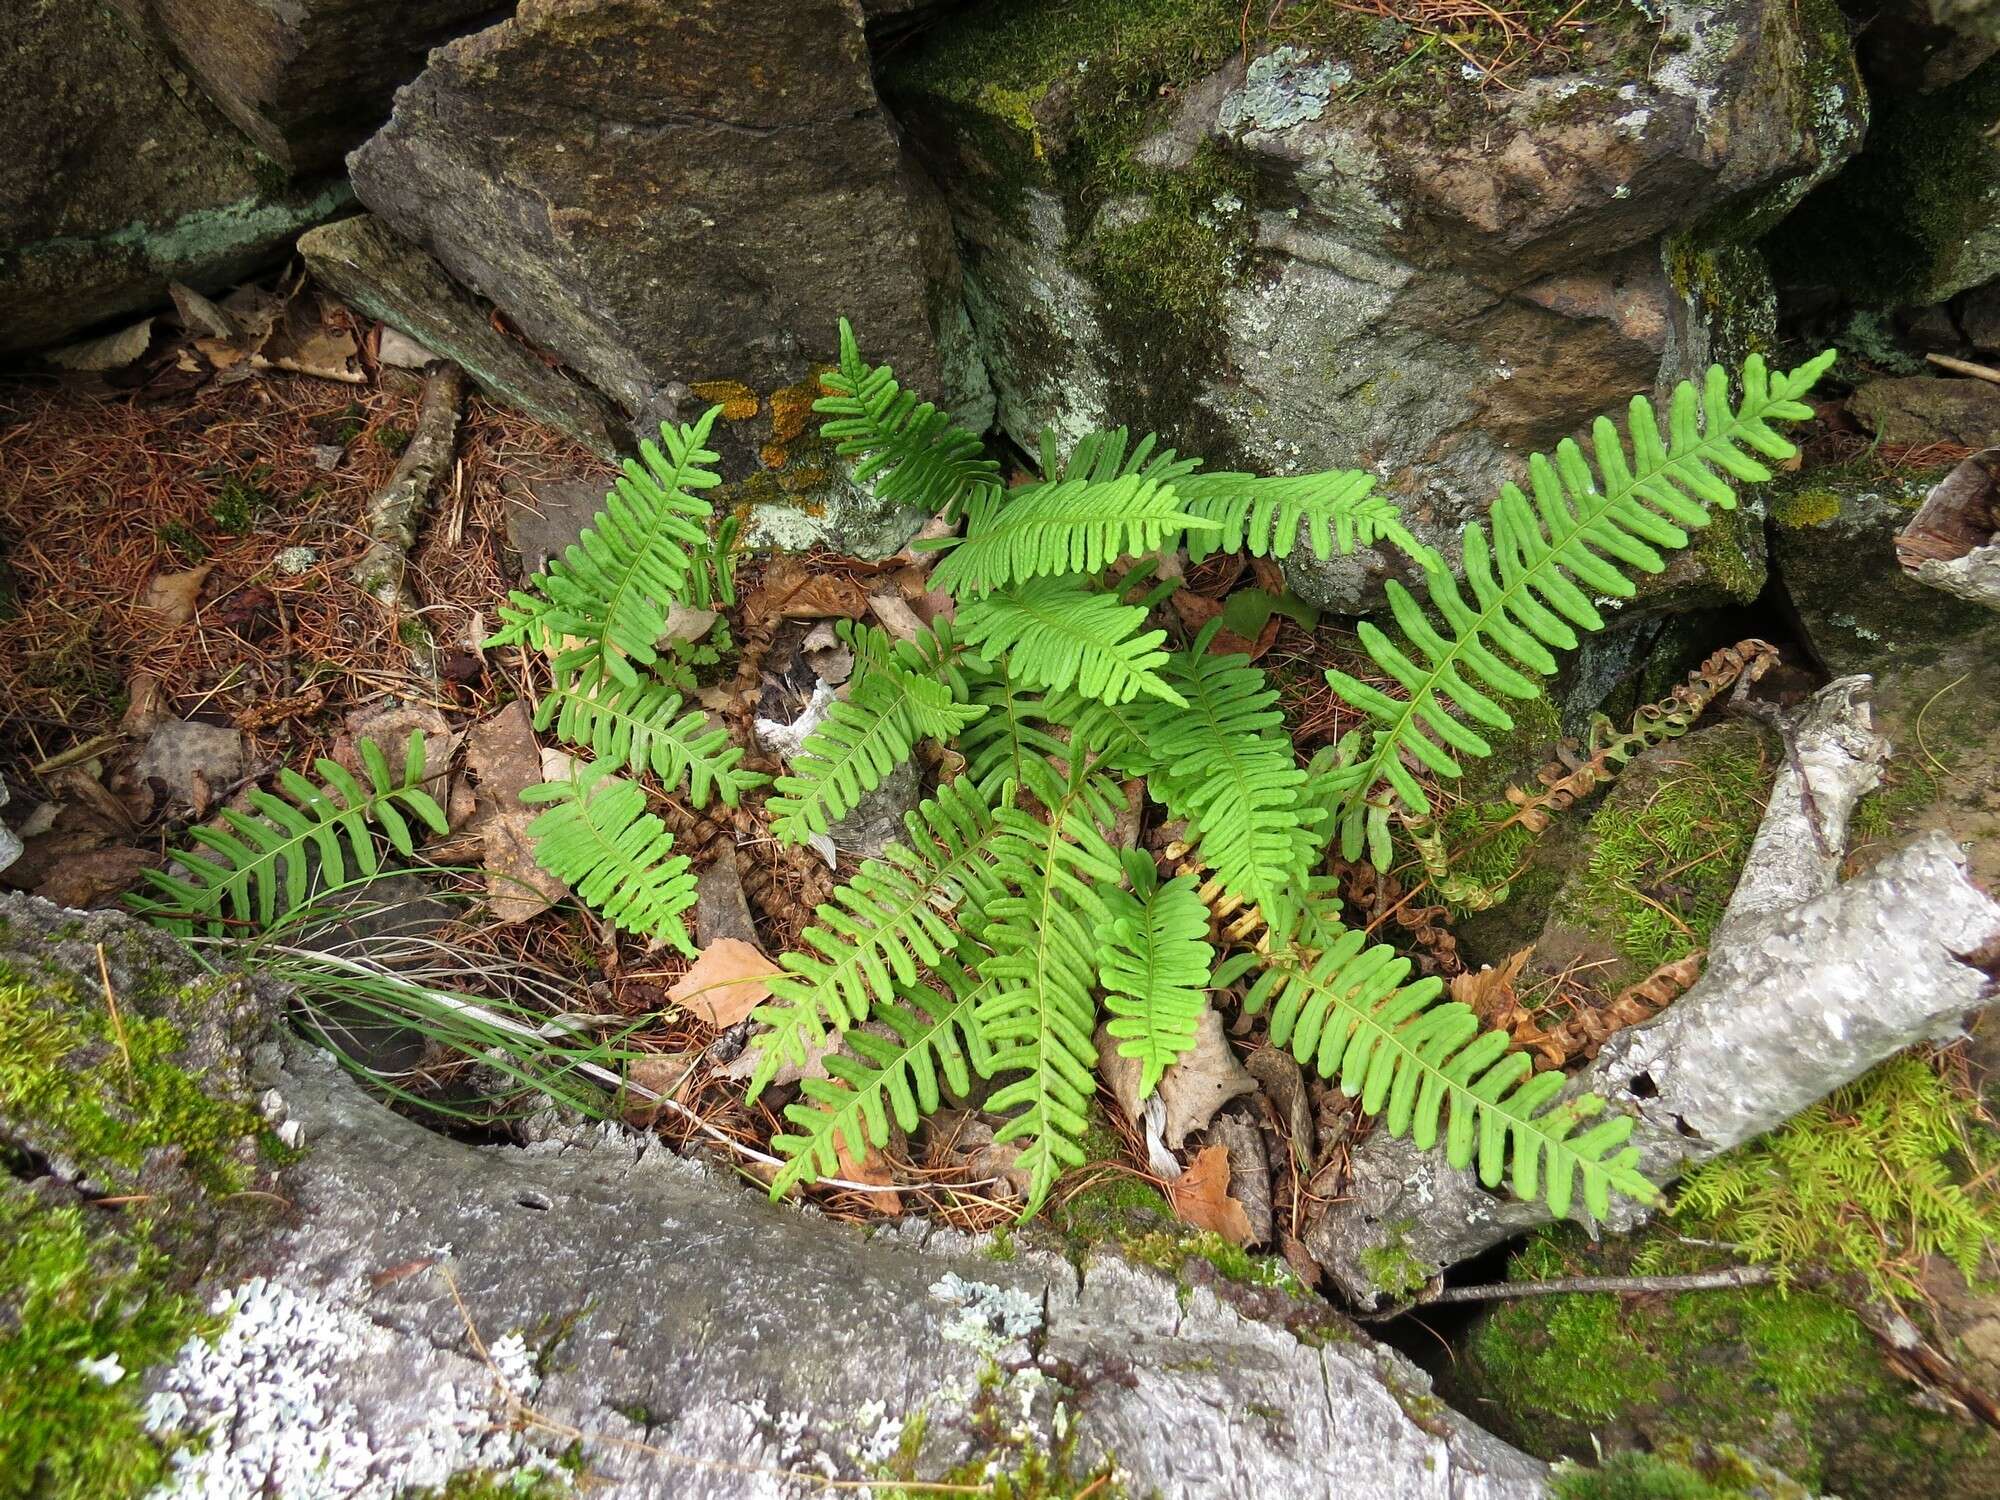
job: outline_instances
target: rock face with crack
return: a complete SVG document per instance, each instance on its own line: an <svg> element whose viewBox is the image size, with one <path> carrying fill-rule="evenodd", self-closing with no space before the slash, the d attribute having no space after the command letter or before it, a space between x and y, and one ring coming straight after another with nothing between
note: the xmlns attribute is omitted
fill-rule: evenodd
<svg viewBox="0 0 2000 1500"><path fill-rule="evenodd" d="M335 174L297 183L221 116L169 60L92 0L45 0L0 10L0 188L0 353L39 348L95 322L165 303L167 282L180 279L208 292L225 287L279 255L298 232L352 203L349 187Z"/></svg>
<svg viewBox="0 0 2000 1500"><path fill-rule="evenodd" d="M339 1471L354 1494L388 1496L397 1483L437 1483L453 1465L537 1465L583 1434L585 1463L628 1496L774 1496L805 1492L784 1473L871 1478L910 1463L927 1478L968 1463L1009 1473L1032 1451L1077 1474L1114 1459L1135 1492L1177 1497L1295 1493L1355 1500L1523 1500L1543 1494L1546 1469L1444 1408L1417 1370L1307 1298L1227 1281L1195 1262L1183 1282L1106 1257L1077 1268L1039 1253L995 1260L978 1242L912 1225L871 1238L762 1198L656 1146L610 1130L525 1149L476 1149L433 1134L364 1097L331 1058L274 1030L277 996L237 980L215 993L231 1003L189 1012L181 998L195 971L168 941L107 913L83 917L25 897L0 901L0 961L76 987L67 1003L96 1013L96 945L102 941L129 1026L186 1017L181 1064L247 1126L252 1098L303 1150L257 1193L205 1198L177 1178L178 1157L149 1163L203 1229L175 1275L234 1298L217 1345L196 1341L142 1379L155 1431L222 1425L187 1463L232 1496L307 1463ZM77 1158L35 1113L7 1104L0 1131L47 1166L44 1199L69 1195ZM295 1368L314 1377L273 1433L257 1373ZM484 1440L522 1408L535 1414L520 1439Z"/></svg>
<svg viewBox="0 0 2000 1500"><path fill-rule="evenodd" d="M1372 21L1338 12L1293 23L1242 53L1236 10L1206 30L1197 7L1139 7L1114 19L1049 5L973 9L948 17L890 63L884 88L947 193L966 257L967 295L1008 434L1031 449L1045 424L1066 444L1091 428L1128 423L1221 464L1277 473L1359 465L1378 470L1437 539L1480 508L1522 459L1637 391L1741 353L1773 314L1768 279L1749 241L1857 147L1866 111L1844 24L1830 4L1729 0L1665 6L1663 24L1628 11L1560 76L1515 80L1488 112L1452 53L1409 58ZM1293 567L1293 586L1318 602L1353 610L1365 595L1366 573L1343 558L1333 568ZM1132 98L1162 99L1135 133Z"/></svg>

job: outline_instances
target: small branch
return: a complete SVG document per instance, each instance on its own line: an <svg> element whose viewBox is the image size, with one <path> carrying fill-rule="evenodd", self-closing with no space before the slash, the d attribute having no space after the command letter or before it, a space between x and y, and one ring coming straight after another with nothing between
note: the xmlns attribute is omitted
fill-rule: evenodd
<svg viewBox="0 0 2000 1500"><path fill-rule="evenodd" d="M1994 383L2000 384L2000 369L1936 353L1929 353L1925 356L1930 362L1945 370Z"/></svg>
<svg viewBox="0 0 2000 1500"><path fill-rule="evenodd" d="M1677 1275L1582 1277L1446 1288L1434 1297L1423 1299L1423 1305L1488 1301L1567 1294L1602 1293L1637 1295L1690 1291L1732 1289L1767 1284L1776 1279L1776 1269L1768 1266L1738 1266L1715 1271Z"/></svg>
<svg viewBox="0 0 2000 1500"><path fill-rule="evenodd" d="M354 582L383 605L414 612L417 603L407 583L407 565L424 509L441 480L451 472L464 393L464 376L455 364L438 363L427 371L416 430L389 481L369 499L362 523L371 543L349 574ZM414 650L421 669L433 653L425 644ZM424 674L435 678L434 669Z"/></svg>

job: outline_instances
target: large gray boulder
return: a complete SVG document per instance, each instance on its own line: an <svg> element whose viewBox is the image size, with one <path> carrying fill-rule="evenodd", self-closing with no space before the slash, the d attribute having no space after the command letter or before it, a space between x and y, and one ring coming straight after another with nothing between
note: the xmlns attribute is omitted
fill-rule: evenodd
<svg viewBox="0 0 2000 1500"><path fill-rule="evenodd" d="M39 348L91 324L165 303L169 280L217 291L283 253L300 230L352 202L346 183L336 175L296 183L216 111L187 77L93 0L38 0L0 8L0 256L0 353Z"/></svg>
<svg viewBox="0 0 2000 1500"><path fill-rule="evenodd" d="M833 357L836 319L848 315L864 333L872 356L986 424L948 222L936 194L907 161L873 88L859 0L710 0L668 7L627 0L527 0L511 19L438 49L423 76L399 94L392 121L349 160L358 196L396 232L427 249L460 281L496 305L531 342L558 358L648 428L714 401L723 404L733 442L762 476L739 500L823 508L841 476L806 430L815 370Z"/></svg>
<svg viewBox="0 0 2000 1500"><path fill-rule="evenodd" d="M175 1063L230 1109L194 1148L147 1152L136 1176L33 1107L0 1100L0 1140L46 1167L32 1186L0 1178L0 1192L58 1208L78 1187L142 1192L199 1293L233 1295L223 1334L147 1371L110 1376L167 1431L213 1431L182 1457L184 1494L284 1493L287 1474L384 1500L402 1485L438 1485L454 1467L507 1467L570 1447L622 1497L791 1496L818 1492L812 1477L1005 1473L1037 1460L1078 1476L1112 1458L1136 1495L1297 1495L1362 1500L1523 1500L1543 1494L1546 1469L1441 1405L1413 1365L1377 1346L1315 1299L1223 1279L1195 1260L1174 1277L1106 1256L1083 1265L908 1225L872 1236L788 1207L668 1152L655 1141L607 1129L532 1148L475 1148L431 1132L364 1096L332 1059L282 1031L270 985L204 978L170 941L114 915L70 913L30 897L0 897L0 970L31 985L25 1002L91 1039L63 1060L80 1071L76 1093L118 1104L127 1085L113 1044L125 1036L150 1070L158 1020L181 1028ZM251 1099L299 1153L230 1138L255 1120ZM103 1016L107 983L125 1029L114 1039ZM203 1180L256 1163L257 1178L234 1177L205 1192Z"/></svg>
<svg viewBox="0 0 2000 1500"><path fill-rule="evenodd" d="M1241 47L1235 13L1212 36L1170 10L1154 20L1051 19L1048 8L984 7L951 14L889 61L884 88L947 193L966 259L967 294L1007 432L1028 445L1044 424L1069 441L1092 427L1130 423L1216 461L1279 473L1356 465L1376 468L1435 537L1480 509L1523 459L1638 391L1740 351L1771 317L1769 282L1748 242L1858 145L1865 109L1844 24L1828 2L1799 9L1786 0L1667 4L1660 24L1631 9L1575 47L1567 71L1481 90L1458 55L1382 23L1331 10ZM1354 607L1358 580L1348 571L1295 574L1294 585L1324 602ZM1156 99L1143 130L1130 129L1135 100Z"/></svg>
<svg viewBox="0 0 2000 1500"><path fill-rule="evenodd" d="M202 85L219 108L271 158L296 172L337 170L342 157L387 116L394 90L420 72L428 50L493 13L492 0L111 0L127 17L165 42Z"/></svg>

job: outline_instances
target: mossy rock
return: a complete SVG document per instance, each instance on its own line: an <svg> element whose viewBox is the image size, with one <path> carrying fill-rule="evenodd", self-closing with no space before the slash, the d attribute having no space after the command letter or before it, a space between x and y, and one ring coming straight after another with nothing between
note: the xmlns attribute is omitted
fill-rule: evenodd
<svg viewBox="0 0 2000 1500"><path fill-rule="evenodd" d="M1866 457L1847 464L1801 471L1775 489L1770 508L1773 567L1813 653L1830 672L1871 674L1875 726L1894 746L1881 785L1856 812L1857 855L1865 862L1914 832L1942 828L1968 849L1974 878L1990 885L2000 880L2000 731L1990 707L2000 696L2000 615L1920 583L1897 565L1893 539L1945 470L1890 473Z"/></svg>
<svg viewBox="0 0 2000 1500"><path fill-rule="evenodd" d="M247 1055L273 1024L274 1003L245 980L209 977L169 939L108 913L82 915L16 895L0 902L0 1156L11 1170L0 1187L0 1492L81 1500L142 1495L166 1476L164 1452L142 1425L139 1375L209 1323L192 1294L197 1283L237 1263L268 1228L281 1200L268 1191L286 1152L253 1106Z"/></svg>
<svg viewBox="0 0 2000 1500"><path fill-rule="evenodd" d="M1890 1371L1874 1338L1844 1306L1817 1291L1763 1287L1638 1297L1597 1294L1520 1299L1481 1317L1457 1366L1457 1404L1539 1457L1591 1460L1598 1450L1660 1449L1678 1443L1730 1444L1816 1490L1875 1499L1971 1500L2000 1486L2000 1444L1986 1430L1932 1408L1916 1389ZM1510 1274L1518 1279L1690 1270L1702 1254L1661 1229L1591 1247L1581 1234L1567 1228L1538 1235L1515 1258Z"/></svg>

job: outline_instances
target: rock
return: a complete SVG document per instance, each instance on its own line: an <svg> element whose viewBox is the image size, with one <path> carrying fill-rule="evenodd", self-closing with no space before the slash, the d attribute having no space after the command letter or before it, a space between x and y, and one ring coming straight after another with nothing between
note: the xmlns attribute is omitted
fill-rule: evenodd
<svg viewBox="0 0 2000 1500"><path fill-rule="evenodd" d="M1867 1496L1874 1500L1971 1500L2000 1486L2000 1443L1975 1424L1939 1410L1893 1370L1861 1321L1834 1296L1801 1286L1786 1293L1769 1286L1666 1296L1529 1297L1505 1304L1478 1317L1448 1392L1542 1458L1592 1458L1637 1448L1651 1452L1690 1440L1728 1444L1784 1470L1817 1493ZM1538 1235L1514 1258L1511 1279L1631 1274L1637 1267L1686 1269L1707 1264L1668 1232L1649 1229L1593 1245L1576 1231Z"/></svg>
<svg viewBox="0 0 2000 1500"><path fill-rule="evenodd" d="M172 800L184 806L205 808L217 795L243 775L245 764L241 735L235 728L192 721L167 720L155 728L130 769L134 779L141 783L157 778L165 785ZM199 793L195 784L198 776L204 784Z"/></svg>
<svg viewBox="0 0 2000 1500"><path fill-rule="evenodd" d="M206 291L228 286L282 254L300 230L333 215L352 200L345 180L337 175L294 184L202 98L187 79L92 0L46 0L0 12L0 137L9 148L0 163L0 353L37 349L95 323L166 303L170 281Z"/></svg>
<svg viewBox="0 0 2000 1500"><path fill-rule="evenodd" d="M731 938L760 948L761 944L742 886L740 873L733 856L727 854L700 870L697 878L696 945L703 950L719 939Z"/></svg>
<svg viewBox="0 0 2000 1500"><path fill-rule="evenodd" d="M1940 828L1966 849L1976 881L2000 889L2000 728L1986 706L2000 699L2000 614L1927 585L1898 566L1894 536L1910 519L1943 469L1907 474L1881 471L1865 460L1833 469L1807 470L1788 483L1772 502L1772 563L1813 654L1833 672L1872 674L1876 725L1895 747L1883 789L1864 806L1856 855L1865 861L1912 832Z"/></svg>
<svg viewBox="0 0 2000 1500"><path fill-rule="evenodd" d="M519 559L520 572L524 575L540 571L552 557L560 557L567 547L576 543L606 500L607 482L559 479L522 484L516 481L507 485L503 494L508 545Z"/></svg>
<svg viewBox="0 0 2000 1500"><path fill-rule="evenodd" d="M490 0L405 0L391 5L369 0L111 0L137 26L163 39L222 111L271 158L292 171L338 170L343 156L387 116L394 89L417 75L430 48L492 12Z"/></svg>
<svg viewBox="0 0 2000 1500"><path fill-rule="evenodd" d="M621 413L596 393L493 328L489 310L456 284L432 256L395 236L378 218L362 214L321 227L301 237L298 248L315 277L366 316L388 322L462 368L488 394L575 437L599 456L612 457L632 445Z"/></svg>
<svg viewBox="0 0 2000 1500"><path fill-rule="evenodd" d="M161 1212L227 1218L240 1253L219 1257L201 1298L240 1287L250 1261L264 1278L243 1296L228 1357L207 1365L231 1415L259 1400L243 1359L315 1375L321 1430L273 1412L288 1439L343 1437L386 1462L457 1450L461 1427L501 1428L495 1374L547 1421L581 1433L584 1466L634 1500L687 1494L691 1470L709 1497L769 1496L778 1469L878 1478L922 1415L915 1467L928 1478L989 1453L1006 1474L1033 1448L1075 1480L1112 1453L1133 1492L1176 1497L1294 1493L1388 1500L1530 1500L1545 1493L1546 1469L1441 1405L1418 1370L1318 1305L1268 1285L1238 1284L1191 1260L1181 1282L1101 1253L1080 1274L1061 1258L1032 1252L996 1260L978 1241L913 1223L872 1236L784 1207L613 1127L527 1148L477 1148L434 1133L366 1098L329 1057L276 1028L275 997L235 980L236 1003L199 1012L183 1060L192 1077L253 1118L260 1099L304 1140L304 1152L258 1192L208 1198L186 1181ZM148 1017L195 967L164 940L106 916L57 941L68 917L42 902L0 898L0 953L94 983L99 939L134 1020ZM8 1135L47 1160L51 1142L39 1119L0 1114ZM1014 1440L996 1441L974 1397L994 1381ZM150 1375L145 1389L191 1389L179 1367ZM234 1452L225 1440L202 1463Z"/></svg>
<svg viewBox="0 0 2000 1500"><path fill-rule="evenodd" d="M882 509L852 493L832 456L808 434L814 369L833 356L836 318L851 317L871 355L949 406L978 405L983 387L963 310L949 224L934 194L907 162L873 89L857 0L714 1L664 8L620 0L551 0L436 50L424 75L401 93L391 122L350 159L358 195L398 232L424 245L462 282L496 304L530 341L560 359L650 431L662 420L690 420L709 403L724 407L723 453L761 476L743 504L793 513L794 528L849 539L840 519L806 527L829 502L884 519ZM893 552L915 525L898 517L897 532L867 544Z"/></svg>
<svg viewBox="0 0 2000 1500"><path fill-rule="evenodd" d="M1929 93L1959 81L2000 50L2000 9L1989 0L1889 0L1871 18L1856 42L1869 78L1897 91Z"/></svg>
<svg viewBox="0 0 2000 1500"><path fill-rule="evenodd" d="M828 831L836 850L864 859L880 858L889 844L907 837L903 816L916 807L921 797L921 782L915 765L907 760L894 767L873 791L865 793L852 811L831 825Z"/></svg>
<svg viewBox="0 0 2000 1500"><path fill-rule="evenodd" d="M1205 33L1174 10L1104 16L982 7L951 14L889 60L884 88L948 196L966 258L967 297L1008 434L1031 451L1044 424L1065 448L1088 429L1128 423L1221 464L1277 473L1364 465L1384 476L1428 539L1445 538L1536 450L1662 379L1735 352L1774 312L1760 260L1742 246L1857 146L1864 107L1843 23L1807 25L1784 0L1735 0L1722 6L1667 5L1664 40L1636 15L1610 24L1568 77L1529 79L1481 104L1445 49L1413 62L1362 18L1285 19L1282 47L1252 33L1247 68L1234 12ZM1291 567L1291 585L1314 602L1351 611L1366 601L1367 570L1344 558L1336 568ZM1160 99L1142 131L1129 129L1133 98ZM1678 47L1672 65L1644 65Z"/></svg>
<svg viewBox="0 0 2000 1500"><path fill-rule="evenodd" d="M23 847L19 837L4 821L0 821L0 871L4 871L21 857ZM0 807L4 807L9 799L9 793L4 780L0 778Z"/></svg>
<svg viewBox="0 0 2000 1500"><path fill-rule="evenodd" d="M1960 323L1967 338L1978 353L1989 356L2000 351L2000 282L1993 282L1968 292L1958 305Z"/></svg>
<svg viewBox="0 0 2000 1500"><path fill-rule="evenodd" d="M1869 381L1857 389L1849 400L1849 409L1864 422L1881 442L1914 446L1947 443L1978 450L2000 443L2000 386L1984 380L1928 376Z"/></svg>
<svg viewBox="0 0 2000 1500"><path fill-rule="evenodd" d="M1937 302L2000 276L2000 141L1991 133L2000 116L2000 57L1992 57L1958 82L1924 94L1876 88L1865 148L1845 170L1812 194L1774 231L1768 243L1773 270L1781 287L1833 289L1864 309Z"/></svg>

